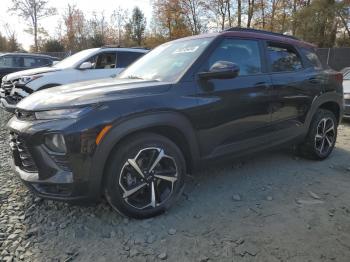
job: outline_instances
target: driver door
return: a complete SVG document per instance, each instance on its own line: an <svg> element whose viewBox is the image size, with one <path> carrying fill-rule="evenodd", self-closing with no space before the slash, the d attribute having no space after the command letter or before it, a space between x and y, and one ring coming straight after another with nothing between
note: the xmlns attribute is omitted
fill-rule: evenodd
<svg viewBox="0 0 350 262"><path fill-rule="evenodd" d="M262 54L262 44L258 41L233 38L225 38L218 45L210 55L207 60L201 68L199 72L208 72L215 62L222 61L226 61L234 63L239 66L240 72L237 77L230 79L197 79L197 85L198 95L201 106L198 115L198 120L197 125L199 130L199 136L203 146L202 150L209 156L214 157L230 153L239 152L246 149L256 149L270 143L270 136L271 132L270 123L271 117L270 106L271 102L270 93L271 84L269 75L265 72L264 60Z"/></svg>
<svg viewBox="0 0 350 262"><path fill-rule="evenodd" d="M91 80L104 78L115 77L117 72L116 65L116 52L103 52L90 58L83 62L91 62L93 66L92 68L88 69L79 69L80 73L81 80Z"/></svg>

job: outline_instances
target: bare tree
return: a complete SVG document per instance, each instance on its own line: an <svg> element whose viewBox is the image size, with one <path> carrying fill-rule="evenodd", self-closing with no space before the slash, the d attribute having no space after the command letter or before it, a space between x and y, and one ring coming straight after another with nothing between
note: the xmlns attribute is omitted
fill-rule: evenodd
<svg viewBox="0 0 350 262"><path fill-rule="evenodd" d="M242 22L241 24L242 18L242 0L237 0L237 17L238 19L237 24L238 22L237 26L240 27L242 26Z"/></svg>
<svg viewBox="0 0 350 262"><path fill-rule="evenodd" d="M122 33L124 27L127 21L128 13L128 11L119 6L116 10L113 11L112 18L113 24L115 24L117 28L118 38L118 45L121 45Z"/></svg>
<svg viewBox="0 0 350 262"><path fill-rule="evenodd" d="M38 38L39 20L46 17L51 16L56 14L56 9L48 6L48 0L12 0L12 7L8 10L14 13L16 13L21 17L22 17L28 21L33 33L34 39L34 48L37 53L38 50Z"/></svg>
<svg viewBox="0 0 350 262"><path fill-rule="evenodd" d="M180 2L183 9L185 15L191 28L192 34L195 35L201 33L203 28L204 28L204 24L202 22L205 12L205 1L201 0L181 0Z"/></svg>
<svg viewBox="0 0 350 262"><path fill-rule="evenodd" d="M255 1L253 0L248 0L248 12L247 23L247 27L249 28L251 27L251 23L254 13L254 9Z"/></svg>

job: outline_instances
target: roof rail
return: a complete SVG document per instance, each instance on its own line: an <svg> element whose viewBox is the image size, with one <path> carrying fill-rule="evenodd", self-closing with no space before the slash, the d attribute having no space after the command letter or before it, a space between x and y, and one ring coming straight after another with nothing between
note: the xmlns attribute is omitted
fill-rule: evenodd
<svg viewBox="0 0 350 262"><path fill-rule="evenodd" d="M248 28L244 28L234 27L224 30L225 31L239 31L246 32L259 33L271 35L282 37L285 37L296 40L301 40L296 37L290 35L286 35L281 33L277 33L269 31L256 29Z"/></svg>
<svg viewBox="0 0 350 262"><path fill-rule="evenodd" d="M102 48L124 48L139 49L144 49L149 50L149 48L141 47L126 47L119 45L106 45L101 47Z"/></svg>

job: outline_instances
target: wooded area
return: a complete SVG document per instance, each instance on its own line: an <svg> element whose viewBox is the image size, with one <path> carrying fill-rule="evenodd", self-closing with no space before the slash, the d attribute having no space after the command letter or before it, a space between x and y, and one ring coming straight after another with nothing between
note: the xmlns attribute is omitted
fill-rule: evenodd
<svg viewBox="0 0 350 262"><path fill-rule="evenodd" d="M106 17L104 13L94 13L89 18L77 5L68 5L65 10L60 16L55 35L48 35L44 26L39 22L45 17L57 14L57 10L51 7L47 0L13 0L13 5L9 11L28 22L28 32L33 35L33 42L32 51L50 52L73 51L110 44L125 46L143 46L151 48L167 41L186 36L209 32L219 31L232 27L243 27L260 29L292 35L315 44L319 47L343 47L350 46L350 0L339 1L333 0L152 0L153 14L151 20L147 22L143 12L137 7L130 11L117 6L110 17ZM0 51L15 51L21 49L12 26L7 25L6 35L0 35Z"/></svg>

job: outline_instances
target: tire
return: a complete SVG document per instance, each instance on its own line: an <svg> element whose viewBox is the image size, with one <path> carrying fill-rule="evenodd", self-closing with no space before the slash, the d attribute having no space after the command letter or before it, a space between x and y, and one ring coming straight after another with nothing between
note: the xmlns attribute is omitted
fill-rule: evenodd
<svg viewBox="0 0 350 262"><path fill-rule="evenodd" d="M167 210L181 195L184 185L186 166L182 152L172 141L163 136L151 133L139 133L126 139L116 146L111 154L107 168L104 186L105 195L107 200L114 209L123 215L139 219L152 217L160 214Z"/></svg>
<svg viewBox="0 0 350 262"><path fill-rule="evenodd" d="M319 160L323 160L327 158L332 152L334 148L336 142L337 134L337 127L338 125L337 120L333 112L325 109L318 109L315 114L312 121L309 129L308 134L303 143L299 147L299 151L300 155L310 159Z"/></svg>

